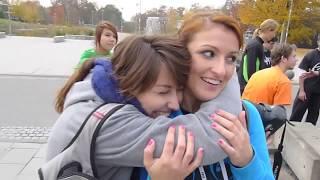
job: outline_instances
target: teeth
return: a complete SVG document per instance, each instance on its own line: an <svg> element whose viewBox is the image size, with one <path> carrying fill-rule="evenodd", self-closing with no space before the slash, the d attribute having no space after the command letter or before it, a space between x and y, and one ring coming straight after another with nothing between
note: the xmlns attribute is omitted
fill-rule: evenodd
<svg viewBox="0 0 320 180"><path fill-rule="evenodd" d="M222 81L221 80L217 80L206 78L202 78L205 82L215 85L219 85Z"/></svg>

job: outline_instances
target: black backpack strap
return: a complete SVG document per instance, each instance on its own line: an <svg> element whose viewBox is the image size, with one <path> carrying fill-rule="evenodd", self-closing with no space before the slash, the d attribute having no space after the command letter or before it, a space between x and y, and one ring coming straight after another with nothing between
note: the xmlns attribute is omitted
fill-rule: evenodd
<svg viewBox="0 0 320 180"><path fill-rule="evenodd" d="M92 170L94 177L97 177L97 169L95 161L96 143L97 138L99 134L99 132L102 126L108 119L111 115L124 106L126 105L122 104L114 107L105 114L103 113L105 112L100 112L104 114L99 114L102 115L103 115L103 117L100 121L95 130L93 134L92 139L90 150L90 161L92 169Z"/></svg>
<svg viewBox="0 0 320 180"><path fill-rule="evenodd" d="M93 114L98 110L105 105L107 104L105 103L103 104L102 104L97 107L86 117L85 121L84 121L79 129L75 135L69 143L63 150L62 152L72 145L74 142L78 137L82 131L88 121Z"/></svg>
<svg viewBox="0 0 320 180"><path fill-rule="evenodd" d="M283 147L283 143L285 135L286 128L287 122L286 124L285 122L284 127L281 137L280 143L279 143L277 151L274 154L273 171L273 172L275 179L275 180L279 180L278 179L280 172L283 160L282 156L281 152L282 154Z"/></svg>

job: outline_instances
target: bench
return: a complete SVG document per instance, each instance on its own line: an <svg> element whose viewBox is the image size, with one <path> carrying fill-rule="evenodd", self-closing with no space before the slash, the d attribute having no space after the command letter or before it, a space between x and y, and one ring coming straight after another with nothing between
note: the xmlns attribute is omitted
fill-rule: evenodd
<svg viewBox="0 0 320 180"><path fill-rule="evenodd" d="M4 32L0 32L0 38L5 38L6 37L6 33Z"/></svg>
<svg viewBox="0 0 320 180"><path fill-rule="evenodd" d="M54 36L53 39L54 43L58 43L66 41L65 40L65 36Z"/></svg>

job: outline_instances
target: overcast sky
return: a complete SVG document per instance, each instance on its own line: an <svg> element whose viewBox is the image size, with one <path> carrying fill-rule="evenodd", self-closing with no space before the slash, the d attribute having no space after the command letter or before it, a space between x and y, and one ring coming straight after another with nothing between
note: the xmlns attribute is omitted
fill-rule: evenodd
<svg viewBox="0 0 320 180"><path fill-rule="evenodd" d="M166 5L168 7L180 7L182 6L186 8L190 8L192 4L197 3L199 3L201 7L202 6L208 6L218 8L222 7L225 3L225 0L88 0L91 2L95 2L98 6L99 7L105 6L107 4L114 4L119 10L123 12L123 19L128 20L138 12L139 12L139 2L141 2L141 9L142 13L149 9L155 8L159 8L161 4L162 5ZM51 1L49 0L39 0L41 5L46 7L51 6Z"/></svg>

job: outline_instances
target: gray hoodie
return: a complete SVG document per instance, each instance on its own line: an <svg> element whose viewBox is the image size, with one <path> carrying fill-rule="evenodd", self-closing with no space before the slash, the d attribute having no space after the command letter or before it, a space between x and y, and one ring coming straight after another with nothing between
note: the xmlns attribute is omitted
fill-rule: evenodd
<svg viewBox="0 0 320 180"><path fill-rule="evenodd" d="M149 139L153 138L156 143L155 157L159 157L162 151L168 128L172 125L184 125L188 131L192 131L195 137L195 149L204 148L204 156L202 165L212 164L224 159L226 155L217 143L218 139L222 137L211 128L212 121L209 117L215 110L222 109L233 114L238 115L241 110L241 104L239 86L237 77L234 75L220 95L211 101L202 104L199 111L194 114L180 115L173 119L163 116L153 119L141 113L133 105L126 105L111 116L101 129L97 139L96 150L96 165L98 168L99 179L111 179L118 180L129 179L132 171L132 167L143 167L143 151ZM71 90L68 94L65 103L65 109L53 127L48 141L47 160L51 159L61 152L68 144L90 112L104 102L95 94L91 84L91 73L85 80L75 83Z"/></svg>

